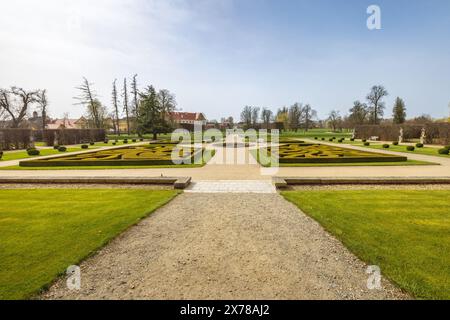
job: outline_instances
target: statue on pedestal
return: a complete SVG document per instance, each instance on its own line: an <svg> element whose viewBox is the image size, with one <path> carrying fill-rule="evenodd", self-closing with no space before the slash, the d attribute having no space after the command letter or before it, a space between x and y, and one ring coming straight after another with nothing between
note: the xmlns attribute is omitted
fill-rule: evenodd
<svg viewBox="0 0 450 320"><path fill-rule="evenodd" d="M400 128L399 139L398 141L400 145L403 141L403 134L404 136L403 128Z"/></svg>
<svg viewBox="0 0 450 320"><path fill-rule="evenodd" d="M426 135L426 129L424 128L422 128L421 132L420 143L423 144L425 143Z"/></svg>

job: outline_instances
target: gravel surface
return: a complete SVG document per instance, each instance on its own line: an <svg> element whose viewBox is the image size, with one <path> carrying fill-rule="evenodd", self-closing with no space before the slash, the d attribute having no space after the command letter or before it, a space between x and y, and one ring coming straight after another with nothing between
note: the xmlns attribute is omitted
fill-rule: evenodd
<svg viewBox="0 0 450 320"><path fill-rule="evenodd" d="M368 290L366 286L367 281L366 266L319 225L277 194L216 194L184 193L114 240L98 253L81 264L81 280L82 286L80 291L67 291L64 279L60 279L39 298L46 299L409 299L406 295L387 281L382 281L383 288L379 290Z"/></svg>

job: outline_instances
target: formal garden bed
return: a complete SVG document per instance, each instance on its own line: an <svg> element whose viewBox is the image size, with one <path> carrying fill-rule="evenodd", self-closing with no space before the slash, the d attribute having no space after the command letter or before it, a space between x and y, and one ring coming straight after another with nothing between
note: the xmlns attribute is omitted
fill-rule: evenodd
<svg viewBox="0 0 450 320"><path fill-rule="evenodd" d="M293 142L289 143L282 143L275 149L271 147L260 148L256 153L258 161L263 165L270 165L277 162L273 160L277 157L280 165L311 164L328 164L369 163L407 163L407 157L377 153L360 151L341 147L319 144Z"/></svg>
<svg viewBox="0 0 450 320"><path fill-rule="evenodd" d="M29 298L48 285L69 266L77 264L103 246L116 236L176 196L180 192L172 190L102 189L21 189L19 190L0 190L0 241L1 245L0 258L0 299L20 299Z"/></svg>
<svg viewBox="0 0 450 320"><path fill-rule="evenodd" d="M417 298L430 299L450 299L450 279L448 269L450 262L450 236L450 190L373 190L286 191L281 193L284 197L320 223L324 228L340 240L355 254L370 265L378 265L384 275ZM412 201L421 205L411 205Z"/></svg>
<svg viewBox="0 0 450 320"><path fill-rule="evenodd" d="M164 166L178 164L194 164L196 159L202 156L205 149L202 147L183 147L173 143L154 143L144 146L145 145L134 146L83 153L51 158L26 161L20 161L20 167L63 167L110 166ZM173 159L173 154L177 154L177 157Z"/></svg>

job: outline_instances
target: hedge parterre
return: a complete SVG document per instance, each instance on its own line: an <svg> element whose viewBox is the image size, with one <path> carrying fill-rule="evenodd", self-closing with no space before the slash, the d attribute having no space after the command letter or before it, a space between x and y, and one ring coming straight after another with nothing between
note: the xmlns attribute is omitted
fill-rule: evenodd
<svg viewBox="0 0 450 320"><path fill-rule="evenodd" d="M285 144L280 144L278 151L274 150L272 155L272 148L262 148L263 152L265 150L268 154L274 156L278 155L279 159L279 163L340 163L363 162L398 162L407 161L407 157L355 150L341 147L318 144L298 143L287 143Z"/></svg>
<svg viewBox="0 0 450 320"><path fill-rule="evenodd" d="M21 161L19 166L26 167L39 167L62 166L115 166L154 165L174 165L172 154L177 154L176 160L183 160L183 163L193 163L195 157L203 152L204 148L185 146L181 146L174 144L151 144L147 146L133 146L109 150L103 150L73 155L28 161Z"/></svg>

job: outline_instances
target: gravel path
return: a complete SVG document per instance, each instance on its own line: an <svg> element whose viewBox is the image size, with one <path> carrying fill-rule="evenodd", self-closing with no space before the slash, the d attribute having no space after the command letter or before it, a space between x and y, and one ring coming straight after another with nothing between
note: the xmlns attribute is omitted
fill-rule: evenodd
<svg viewBox="0 0 450 320"><path fill-rule="evenodd" d="M388 282L383 280L383 290L367 290L366 285L367 279L366 266L346 249L342 244L323 230L319 225L277 194L218 194L184 193L114 240L96 255L81 264L82 287L80 291L68 291L65 287L65 279L58 280L41 298L46 299L400 299L409 298Z"/></svg>

